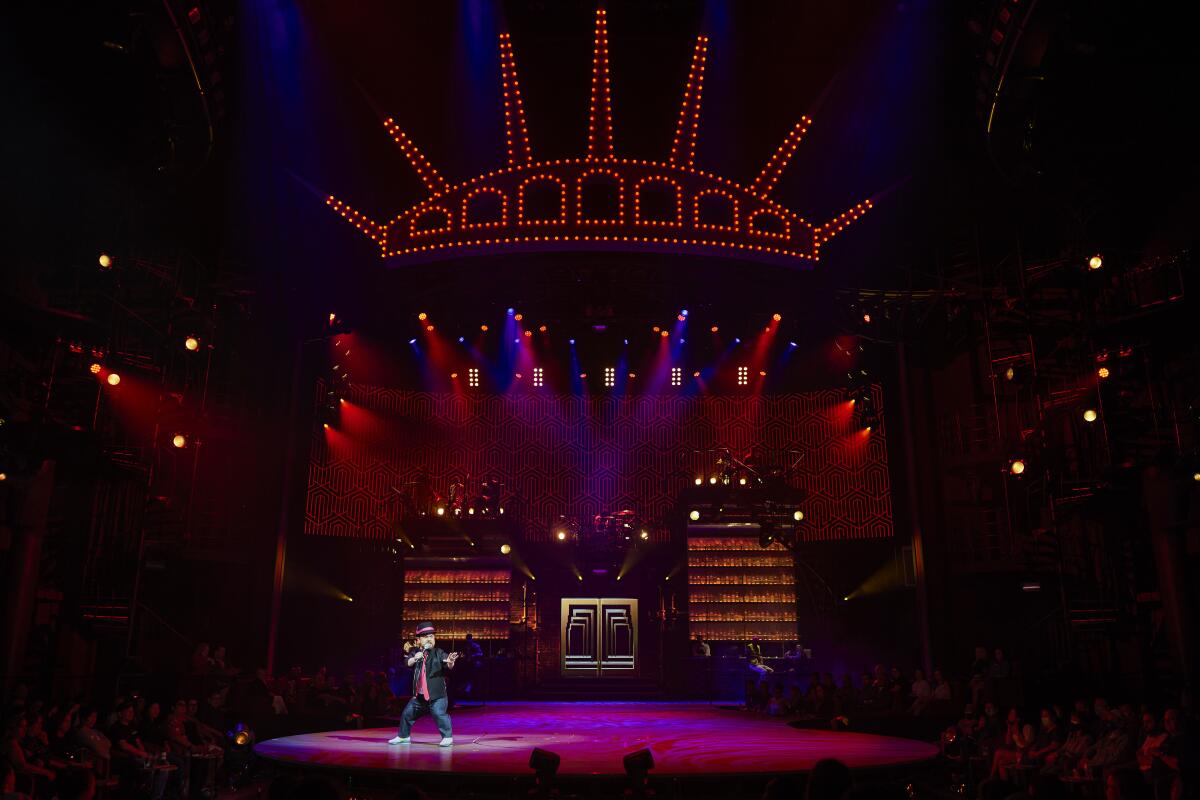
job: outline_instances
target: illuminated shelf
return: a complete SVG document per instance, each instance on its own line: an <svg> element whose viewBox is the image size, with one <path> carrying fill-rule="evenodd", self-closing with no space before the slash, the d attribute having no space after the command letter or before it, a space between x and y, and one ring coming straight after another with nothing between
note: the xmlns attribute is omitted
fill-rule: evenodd
<svg viewBox="0 0 1200 800"><path fill-rule="evenodd" d="M757 537L734 536L726 537L698 536L688 540L689 627L692 633L718 641L746 641L755 637L770 641L795 640L797 618L794 585L794 564L791 554L777 543L763 549Z"/></svg>

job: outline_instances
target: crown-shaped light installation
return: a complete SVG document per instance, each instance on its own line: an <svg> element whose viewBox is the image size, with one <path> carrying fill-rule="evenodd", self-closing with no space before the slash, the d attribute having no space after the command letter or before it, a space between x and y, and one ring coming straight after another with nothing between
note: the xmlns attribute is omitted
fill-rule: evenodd
<svg viewBox="0 0 1200 800"><path fill-rule="evenodd" d="M669 157L664 161L619 158L614 151L606 12L597 9L586 158L537 161L530 144L510 34L500 34L499 43L508 166L456 184L449 183L391 118L383 123L431 195L387 222L377 223L331 195L326 204L380 245L383 258L396 263L433 260L467 254L513 251L600 250L648 251L737 256L792 264L818 261L822 246L873 206L869 198L823 224L814 225L771 199L771 193L812 121L803 116L748 186L694 167L708 40L703 34L697 38Z"/></svg>

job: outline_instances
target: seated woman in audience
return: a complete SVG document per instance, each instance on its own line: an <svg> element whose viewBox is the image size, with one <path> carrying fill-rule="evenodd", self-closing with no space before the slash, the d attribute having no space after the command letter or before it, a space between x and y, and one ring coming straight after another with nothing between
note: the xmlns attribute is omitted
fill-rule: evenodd
<svg viewBox="0 0 1200 800"><path fill-rule="evenodd" d="M1006 719L1004 735L1002 742L998 744L993 756L991 773L991 777L999 777L1006 780L1009 778L1009 768L1020 764L1025 754L1032 745L1034 736L1032 726L1028 724L1022 724L1016 709L1011 708Z"/></svg>
<svg viewBox="0 0 1200 800"><path fill-rule="evenodd" d="M6 723L2 741L0 741L0 760L7 760L17 775L26 775L53 781L57 775L54 770L33 763L28 759L22 743L28 733L28 726L25 713L13 713Z"/></svg>
<svg viewBox="0 0 1200 800"><path fill-rule="evenodd" d="M49 750L49 737L44 728L44 718L41 712L32 710L26 713L27 721L27 730L21 744L29 761L40 766L48 766Z"/></svg>
<svg viewBox="0 0 1200 800"><path fill-rule="evenodd" d="M74 734L75 743L90 754L94 760L99 760L105 766L111 757L111 743L107 736L97 729L98 712L94 707L81 711L79 719L80 723ZM101 775L106 770L101 769Z"/></svg>

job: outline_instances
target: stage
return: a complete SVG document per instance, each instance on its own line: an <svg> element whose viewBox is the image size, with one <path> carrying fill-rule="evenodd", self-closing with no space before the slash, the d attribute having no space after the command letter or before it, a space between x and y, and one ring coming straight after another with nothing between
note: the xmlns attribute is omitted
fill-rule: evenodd
<svg viewBox="0 0 1200 800"><path fill-rule="evenodd" d="M423 718L416 724L410 744L391 746L386 743L396 733L394 728L332 731L284 737L258 743L255 751L263 758L300 768L322 768L350 772L447 773L498 776L529 775L529 751L538 746L561 756L559 776L624 777L623 756L646 747L653 752L656 777L746 776L806 772L821 758L837 758L856 770L905 766L932 759L939 751L934 745L915 740L858 733L796 729L781 720L704 704L643 702L621 703L564 702L560 703L496 703L452 713L455 745L443 749L431 717Z"/></svg>

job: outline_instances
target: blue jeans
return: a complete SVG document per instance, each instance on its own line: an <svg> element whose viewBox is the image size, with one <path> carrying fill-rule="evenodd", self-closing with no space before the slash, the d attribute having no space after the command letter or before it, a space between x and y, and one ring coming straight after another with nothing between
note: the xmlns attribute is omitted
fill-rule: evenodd
<svg viewBox="0 0 1200 800"><path fill-rule="evenodd" d="M415 696L410 699L402 714L399 730L399 736L403 738L409 737L414 722L419 718L431 712L435 720L438 730L444 738L451 737L451 720L447 713L448 702L446 696L429 701L419 696Z"/></svg>

